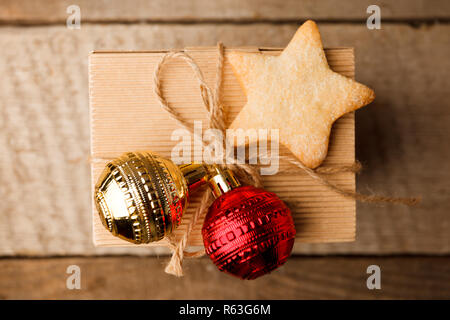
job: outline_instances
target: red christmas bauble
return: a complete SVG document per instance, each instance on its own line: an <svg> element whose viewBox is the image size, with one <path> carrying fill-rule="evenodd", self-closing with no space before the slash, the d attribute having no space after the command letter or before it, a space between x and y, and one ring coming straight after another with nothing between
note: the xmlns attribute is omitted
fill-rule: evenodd
<svg viewBox="0 0 450 320"><path fill-rule="evenodd" d="M292 250L296 232L290 209L273 193L250 186L242 186L225 193L215 200L206 215L202 230L203 239L206 253L220 270L244 279L255 279L275 269L285 263Z"/></svg>

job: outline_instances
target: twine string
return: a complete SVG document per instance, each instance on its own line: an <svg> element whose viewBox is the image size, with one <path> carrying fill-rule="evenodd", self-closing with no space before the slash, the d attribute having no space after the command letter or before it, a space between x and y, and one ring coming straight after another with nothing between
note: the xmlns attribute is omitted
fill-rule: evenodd
<svg viewBox="0 0 450 320"><path fill-rule="evenodd" d="M203 74L196 62L186 52L168 52L161 59L155 69L153 80L154 84L154 92L162 108L178 123L192 134L196 134L189 123L183 119L179 113L170 106L164 97L161 87L161 76L162 67L173 59L181 59L191 67L199 84L201 95L205 109L209 117L210 128L221 130L225 145L226 145L225 124L225 117L223 108L220 102L220 91L222 83L222 75L224 56L224 51L222 43L218 43L218 59L214 91L210 88L204 79ZM411 206L416 204L421 200L417 198L402 198L377 195L366 195L356 192L345 190L328 180L325 176L331 174L345 172L359 172L362 167L358 161L349 166L340 166L320 167L314 170L305 166L293 156L280 156L280 158L294 166L297 173L300 169L313 179L333 191L347 198L351 198L362 202L375 203L391 203ZM181 240L177 241L172 235L160 242L170 248L173 253L170 261L165 271L178 277L183 275L182 264L184 257L199 257L205 254L204 249L194 252L185 251L190 235L200 216L205 212L212 202L212 196L210 191L206 190L197 209L194 213ZM229 164L229 161L225 161L225 166L234 172L242 182L259 187L263 185L261 176L258 170L258 166L246 164ZM199 139L205 147L205 142L200 135Z"/></svg>

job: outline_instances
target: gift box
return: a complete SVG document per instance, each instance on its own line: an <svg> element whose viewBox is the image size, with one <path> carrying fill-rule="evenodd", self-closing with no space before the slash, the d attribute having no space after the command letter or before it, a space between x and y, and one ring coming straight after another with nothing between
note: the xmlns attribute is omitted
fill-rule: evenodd
<svg viewBox="0 0 450 320"><path fill-rule="evenodd" d="M89 73L91 132L91 152L92 190L106 163L125 152L131 151L148 150L170 159L172 150L178 142L171 139L172 133L180 127L161 107L153 89L154 70L161 58L167 51L124 52L92 52L89 59ZM295 241L314 243L354 241L356 228L356 204L354 199L350 199L336 193L316 181L300 170L295 170L287 163L280 161L278 174L262 176L265 189L276 193L291 209L297 232ZM208 127L208 119L205 112L197 81L191 67L181 60L174 60L163 67L161 75L162 91L169 104L188 122L202 121L204 129ZM348 113L335 122L332 129L327 157L321 166L326 167L351 165L355 162L354 113ZM227 60L227 53L234 50L242 50L270 55L279 55L282 49L274 48L226 48L220 95L220 99L225 111L227 124L233 120L246 102L246 98ZM194 59L203 73L206 82L213 88L216 80L218 55L216 47L195 47L182 50ZM352 48L329 48L324 50L331 69L348 77L354 78L354 53ZM132 246L134 245L114 236L103 226L93 204L93 241L96 246ZM200 201L203 192L199 191L193 194L180 226L173 232L178 240L183 235ZM329 181L348 191L355 191L355 174L351 172L341 172L326 175ZM203 246L201 230L204 217L202 215L189 237L188 246ZM279 155L288 155L289 151L280 144ZM158 242L152 242L146 246L158 246Z"/></svg>

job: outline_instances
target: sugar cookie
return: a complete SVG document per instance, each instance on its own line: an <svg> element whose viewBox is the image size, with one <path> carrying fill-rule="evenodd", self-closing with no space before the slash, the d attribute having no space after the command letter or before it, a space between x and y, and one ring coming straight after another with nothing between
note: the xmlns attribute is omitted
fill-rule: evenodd
<svg viewBox="0 0 450 320"><path fill-rule="evenodd" d="M237 52L231 52L227 56L238 79L247 96L247 103L229 127L233 129L263 128L280 130L280 142L284 145L305 165L311 168L319 166L326 157L332 124L343 115L366 105L374 99L375 95L371 89L331 70L328 65L317 26L313 21L307 21L298 30L288 45L279 56L270 56L259 53Z"/></svg>

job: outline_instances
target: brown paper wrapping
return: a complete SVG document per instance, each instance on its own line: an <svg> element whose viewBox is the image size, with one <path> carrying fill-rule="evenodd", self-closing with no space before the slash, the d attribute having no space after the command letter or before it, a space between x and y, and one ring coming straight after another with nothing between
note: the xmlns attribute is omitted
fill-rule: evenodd
<svg viewBox="0 0 450 320"><path fill-rule="evenodd" d="M153 75L155 66L166 51L147 51L145 52L94 52L90 55L89 70L91 129L92 189L107 160L100 160L113 158L127 151L150 150L170 159L171 149L178 143L170 139L172 132L179 127L159 105L153 91ZM280 160L280 172L272 176L263 176L264 185L266 189L274 192L291 207L297 231L296 241L313 243L354 241L356 225L356 201L336 194L312 179L300 170L293 174L291 166ZM203 107L198 84L190 67L180 60L174 60L163 68L162 77L163 93L169 103L188 121L202 120L204 131L207 127L207 118ZM328 155L322 166L337 165L351 165L355 159L354 142L354 113L349 113L333 124ZM226 59L226 53L234 49L226 48L221 99L227 115L227 122L231 122L246 102L246 98ZM217 47L197 47L184 49L200 67L208 84L214 88L216 71L217 55ZM335 71L349 77L354 77L354 56L352 48L330 48L325 50L329 65ZM93 205L93 243L98 246L127 246L132 244L113 236L103 226ZM178 238L183 234L202 195L202 190L191 196L191 202L175 234ZM328 176L330 181L350 191L355 191L355 173L338 173ZM201 234L202 216L190 235L189 246L203 246ZM280 53L280 49L269 48L233 48L241 50L259 51L265 54L276 55ZM280 145L280 154L290 154L284 147ZM288 174L282 172L284 168L291 168Z"/></svg>

